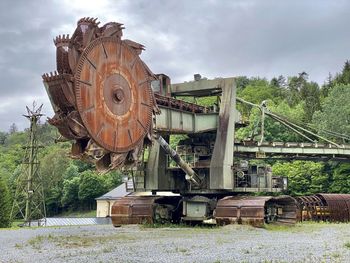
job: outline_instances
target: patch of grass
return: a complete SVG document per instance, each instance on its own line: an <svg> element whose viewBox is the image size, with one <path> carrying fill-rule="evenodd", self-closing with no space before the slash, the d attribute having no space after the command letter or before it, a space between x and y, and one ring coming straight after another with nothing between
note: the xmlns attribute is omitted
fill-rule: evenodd
<svg viewBox="0 0 350 263"><path fill-rule="evenodd" d="M213 225L201 224L197 224L193 225L184 223L183 222L179 223L149 223L145 222L140 225L142 229L143 228L181 228L200 229L212 229L219 228L219 226Z"/></svg>
<svg viewBox="0 0 350 263"><path fill-rule="evenodd" d="M338 258L342 255L338 252L333 252L330 256L334 258Z"/></svg>
<svg viewBox="0 0 350 263"><path fill-rule="evenodd" d="M294 224L296 225L292 225L274 224L276 223L270 224L265 224L264 227L266 230L273 231L278 231L297 232L311 232L315 230L317 230L325 226L331 224L327 222L313 222L309 221L311 222L301 222Z"/></svg>
<svg viewBox="0 0 350 263"><path fill-rule="evenodd" d="M114 250L113 247L104 247L102 250L103 253L109 253L113 251Z"/></svg>
<svg viewBox="0 0 350 263"><path fill-rule="evenodd" d="M188 252L188 249L184 248L178 248L177 246L176 251L177 252L185 253Z"/></svg>
<svg viewBox="0 0 350 263"><path fill-rule="evenodd" d="M296 228L300 228L300 227L297 223L295 226L291 225L274 224L265 224L263 228L267 229L265 230L274 231L291 231L291 230Z"/></svg>
<svg viewBox="0 0 350 263"><path fill-rule="evenodd" d="M20 249L22 249L23 248L23 244L17 243L15 244L15 248Z"/></svg>
<svg viewBox="0 0 350 263"><path fill-rule="evenodd" d="M141 228L185 228L189 226L181 223L179 224L169 223L151 223L145 222L140 225Z"/></svg>
<svg viewBox="0 0 350 263"><path fill-rule="evenodd" d="M347 248L350 249L350 240L349 242L347 242L343 245Z"/></svg>
<svg viewBox="0 0 350 263"><path fill-rule="evenodd" d="M24 220L15 220L17 221L13 221L11 225L11 228L20 228L21 226L20 225L24 224Z"/></svg>
<svg viewBox="0 0 350 263"><path fill-rule="evenodd" d="M45 238L44 236L40 235L37 236L33 238L28 240L28 244L32 246L32 248L36 249L40 249L43 242Z"/></svg>
<svg viewBox="0 0 350 263"><path fill-rule="evenodd" d="M136 240L136 237L129 235L123 234L103 236L87 235L86 234L78 236L70 235L66 236L62 235L54 235L50 234L46 236L37 236L29 240L28 244L35 248L39 249L45 240L55 244L54 245L62 248L71 249L85 247L91 247L97 244L103 245L112 241L119 241L119 240L123 242L132 241ZM111 252L112 248L107 247L105 252Z"/></svg>

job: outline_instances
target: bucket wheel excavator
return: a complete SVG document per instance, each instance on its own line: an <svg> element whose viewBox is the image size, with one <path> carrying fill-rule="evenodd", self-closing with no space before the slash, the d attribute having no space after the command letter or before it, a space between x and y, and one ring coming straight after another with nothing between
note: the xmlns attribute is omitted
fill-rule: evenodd
<svg viewBox="0 0 350 263"><path fill-rule="evenodd" d="M298 215L298 202L290 196L251 196L252 193L278 193L286 188L286 179L273 175L267 165L251 165L247 160L257 158L282 158L289 159L298 158L347 159L350 155L350 147L330 143L321 145L314 141L307 143L271 143L248 141L238 143L234 141L235 128L245 125L236 107L236 102L246 103L236 97L235 78L220 78L208 80L196 73L194 81L172 84L166 74L154 74L139 57L145 46L133 41L122 38L124 28L122 24L113 22L100 26L95 18L83 18L78 21L77 26L72 36L64 35L55 38L57 71L42 75L46 90L55 113L48 122L56 127L61 135L60 140L72 140L71 156L95 164L97 169L102 172L114 169L133 171L134 187L135 192L151 191L152 195L129 195L115 202L112 208L112 221L114 225L161 221L171 221L212 222L220 225L232 223L244 223L260 226L265 223L274 222L292 224L296 222ZM210 108L176 98L181 97L196 97L217 97L216 102ZM176 135L184 135L175 147L170 147L169 142ZM176 194L165 196L157 193L167 191ZM267 116L269 112L262 106L258 105Z"/></svg>

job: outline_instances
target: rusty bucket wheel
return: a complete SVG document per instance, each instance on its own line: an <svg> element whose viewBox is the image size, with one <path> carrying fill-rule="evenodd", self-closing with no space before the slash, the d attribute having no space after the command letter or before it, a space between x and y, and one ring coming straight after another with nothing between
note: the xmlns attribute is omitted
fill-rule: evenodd
<svg viewBox="0 0 350 263"><path fill-rule="evenodd" d="M131 151L141 144L149 132L152 121L153 99L150 83L152 78L134 49L130 47L123 41L116 37L101 37L91 42L82 54L79 60L75 76L75 91L77 108L83 122L89 134L98 145L114 153L121 153Z"/></svg>

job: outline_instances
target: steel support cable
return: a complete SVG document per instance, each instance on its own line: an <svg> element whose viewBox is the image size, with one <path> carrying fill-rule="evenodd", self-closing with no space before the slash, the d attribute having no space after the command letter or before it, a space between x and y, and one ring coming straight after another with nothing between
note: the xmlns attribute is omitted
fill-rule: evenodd
<svg viewBox="0 0 350 263"><path fill-rule="evenodd" d="M283 124L288 124L288 125L293 127L294 129L287 127L291 129L295 132L302 136L306 138L308 138L308 140L314 142L313 140L309 138L305 135L301 135L302 134L299 130L298 132L295 130L299 129L318 138L331 144L337 146L335 147L341 148L341 146L333 142L322 136L316 134L292 122L287 119L287 118L279 116L278 114L275 114L270 111L264 111L266 110L262 109L262 106L246 101L245 100L241 98L237 98L236 100L243 103L250 105L254 107L257 107L263 112L267 115L271 117L275 117L274 119Z"/></svg>
<svg viewBox="0 0 350 263"><path fill-rule="evenodd" d="M274 116L278 118L279 118L292 126L316 137L333 145L339 148L341 148L341 146L331 141L326 138L308 130L298 125L291 122L284 118L279 117L279 116L274 114L274 113L267 111L266 110L266 114L270 116Z"/></svg>
<svg viewBox="0 0 350 263"><path fill-rule="evenodd" d="M350 136L336 132L325 129L319 129L315 127L317 126L308 123L306 124L299 121L293 120L293 122L302 127L302 125L306 125L307 128L312 129L316 131L320 131L336 137L339 138L350 140ZM281 118L288 119L284 116L273 112L273 113Z"/></svg>
<svg viewBox="0 0 350 263"><path fill-rule="evenodd" d="M350 140L350 136L329 130L325 129L319 129L314 126L315 125L310 124L306 124L307 127L313 129L317 131L323 132L327 134L331 135L337 138L343 139Z"/></svg>
<svg viewBox="0 0 350 263"><path fill-rule="evenodd" d="M281 120L276 118L271 115L266 114L269 116L273 119L278 121L279 122L283 125L292 130L299 135L303 137L309 141L315 143L315 141L302 133L288 124Z"/></svg>

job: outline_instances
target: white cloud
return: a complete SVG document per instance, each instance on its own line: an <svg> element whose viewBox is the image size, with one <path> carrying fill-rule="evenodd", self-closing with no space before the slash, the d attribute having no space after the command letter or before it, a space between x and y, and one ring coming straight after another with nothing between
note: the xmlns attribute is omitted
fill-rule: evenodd
<svg viewBox="0 0 350 263"><path fill-rule="evenodd" d="M0 5L0 36L2 40L0 44L0 130L7 130L12 121L18 123L19 128L28 125L21 115L33 99L44 102L44 111L52 117L52 111L41 81L41 74L55 70L55 48L51 40L58 34L72 34L80 17L97 17L102 24L111 21L123 22L125 26L124 37L146 45L146 50L141 57L155 73L164 73L170 76L173 82L180 82L192 79L195 72L210 77L243 75L252 76L271 77L281 75L293 75L306 70L310 75L310 79L322 83L327 77L329 72L334 73L340 70L344 61L350 57L348 26L350 19L350 1L303 1L241 0L237 1L199 0L154 0L150 1L146 0L56 0L52 1L38 0L1 0Z"/></svg>

